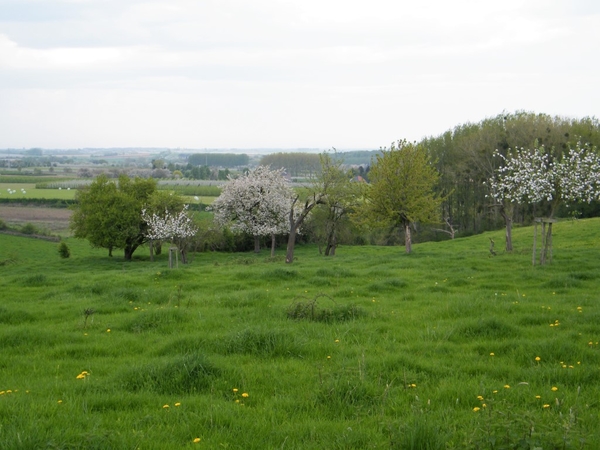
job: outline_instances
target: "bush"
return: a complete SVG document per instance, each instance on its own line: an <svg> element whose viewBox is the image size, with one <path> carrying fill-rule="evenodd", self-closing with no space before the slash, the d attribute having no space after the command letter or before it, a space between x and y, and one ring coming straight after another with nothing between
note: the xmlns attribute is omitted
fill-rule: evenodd
<svg viewBox="0 0 600 450"><path fill-rule="evenodd" d="M23 225L21 229L21 233L31 235L36 234L38 233L38 229L32 224L30 223L26 223L28 224Z"/></svg>
<svg viewBox="0 0 600 450"><path fill-rule="evenodd" d="M58 247L58 252L60 256L60 257L65 259L70 257L70 250L66 243L62 241Z"/></svg>
<svg viewBox="0 0 600 450"><path fill-rule="evenodd" d="M9 227L8 226L1 218L0 220L0 230L5 230Z"/></svg>

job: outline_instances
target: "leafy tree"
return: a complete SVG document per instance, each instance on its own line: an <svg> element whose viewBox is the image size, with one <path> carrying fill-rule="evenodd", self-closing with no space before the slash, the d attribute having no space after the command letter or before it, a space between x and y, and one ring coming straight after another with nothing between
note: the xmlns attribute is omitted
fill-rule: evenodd
<svg viewBox="0 0 600 450"><path fill-rule="evenodd" d="M291 205L292 192L281 170L273 170L265 166L260 166L237 178L230 178L228 183L224 186L221 195L213 202L212 207L215 214L215 221L222 226L231 226L231 230L235 232L244 232L254 237L255 247L255 252L260 252L260 236L270 236L272 240L272 252L274 251L275 235L286 231L286 217Z"/></svg>
<svg viewBox="0 0 600 450"><path fill-rule="evenodd" d="M381 224L403 228L405 235L405 246L407 254L412 252L411 232L410 227L417 222L434 222L439 220L440 206L443 199L433 191L439 179L439 174L430 161L424 146L410 143L405 140L400 140L391 145L389 150L384 148L381 155L377 155L369 173L371 184L366 193L366 203L361 213L363 218L369 223L376 225Z"/></svg>
<svg viewBox="0 0 600 450"><path fill-rule="evenodd" d="M79 190L76 195L77 201L70 225L75 237L87 239L93 247L108 249L110 257L114 248L123 249L125 260L131 260L135 250L146 241L145 233L146 225L141 215L142 206L147 202L156 189L156 182L151 179L136 178L132 180L124 175L120 176L117 184L104 174L97 177L89 187Z"/></svg>
<svg viewBox="0 0 600 450"><path fill-rule="evenodd" d="M333 154L327 153L320 154L321 172L320 178L330 186L326 195L313 213L317 224L322 230L321 234L325 241L325 256L334 256L338 243L339 233L350 225L349 216L354 210L360 197L362 184L352 181L352 173L343 168L344 159L338 157L334 148Z"/></svg>

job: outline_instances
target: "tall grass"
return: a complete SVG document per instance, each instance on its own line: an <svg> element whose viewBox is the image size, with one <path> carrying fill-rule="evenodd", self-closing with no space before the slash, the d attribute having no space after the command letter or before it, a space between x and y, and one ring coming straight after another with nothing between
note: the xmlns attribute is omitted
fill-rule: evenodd
<svg viewBox="0 0 600 450"><path fill-rule="evenodd" d="M597 448L600 437L600 311L597 284L600 274L600 219L556 223L553 264L531 267L532 228L514 230L514 253L489 256L489 237L501 242L501 232L444 242L419 244L409 256L397 247L341 247L334 258L321 257L315 247L300 247L291 267L261 255L197 254L190 265L170 271L164 254L153 263L141 251L132 264L89 247L85 242L67 239L71 258L60 258L57 244L0 235L0 449L59 448L225 448L258 449L385 448L414 449Z"/></svg>

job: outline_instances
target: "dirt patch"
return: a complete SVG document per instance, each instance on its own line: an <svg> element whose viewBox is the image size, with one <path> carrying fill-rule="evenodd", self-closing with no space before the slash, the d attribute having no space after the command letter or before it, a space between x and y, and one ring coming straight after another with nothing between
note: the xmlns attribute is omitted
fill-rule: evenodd
<svg viewBox="0 0 600 450"><path fill-rule="evenodd" d="M53 232L63 232L69 229L69 221L73 211L68 209L41 207L21 206L3 206L0 206L0 219L11 227L20 227L26 223L30 223L40 229L44 229Z"/></svg>

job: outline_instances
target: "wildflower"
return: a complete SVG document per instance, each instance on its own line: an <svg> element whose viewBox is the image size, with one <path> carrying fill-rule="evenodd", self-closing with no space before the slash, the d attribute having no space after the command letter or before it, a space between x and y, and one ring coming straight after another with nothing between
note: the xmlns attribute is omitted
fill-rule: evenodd
<svg viewBox="0 0 600 450"><path fill-rule="evenodd" d="M539 362L541 359L539 356L536 356L535 361Z"/></svg>
<svg viewBox="0 0 600 450"><path fill-rule="evenodd" d="M545 404L544 403L543 408L548 408L551 406L549 404Z"/></svg>
<svg viewBox="0 0 600 450"><path fill-rule="evenodd" d="M541 399L541 396L540 395L536 395L535 398L537 399Z"/></svg>
<svg viewBox="0 0 600 450"><path fill-rule="evenodd" d="M477 399L481 401L485 400L484 399L484 397L480 395L476 397L478 398Z"/></svg>
<svg viewBox="0 0 600 450"><path fill-rule="evenodd" d="M193 441L193 443L198 443L202 440L199 438L195 438Z"/></svg>
<svg viewBox="0 0 600 450"><path fill-rule="evenodd" d="M237 388L233 388L233 392L236 393L238 392L238 389Z"/></svg>
<svg viewBox="0 0 600 450"><path fill-rule="evenodd" d="M509 389L510 387L511 386L507 384L503 386L505 387L503 388Z"/></svg>
<svg viewBox="0 0 600 450"><path fill-rule="evenodd" d="M554 392L558 390L559 389L555 386L554 385L551 389L553 392L554 390Z"/></svg>
<svg viewBox="0 0 600 450"><path fill-rule="evenodd" d="M56 403L61 404L64 402L62 400L57 400L59 401Z"/></svg>
<svg viewBox="0 0 600 450"><path fill-rule="evenodd" d="M108 333L110 333L111 332L110 328L105 331Z"/></svg>
<svg viewBox="0 0 600 450"><path fill-rule="evenodd" d="M480 408L479 407L475 407L474 406L473 411L476 412L480 411Z"/></svg>
<svg viewBox="0 0 600 450"><path fill-rule="evenodd" d="M493 390L493 394L496 394L498 391L497 390Z"/></svg>
<svg viewBox="0 0 600 450"><path fill-rule="evenodd" d="M248 398L249 396L249 394L247 393L242 393L242 397L244 398Z"/></svg>
<svg viewBox="0 0 600 450"><path fill-rule="evenodd" d="M416 388L416 383L415 385L414 383L410 385L411 386L409 387Z"/></svg>
<svg viewBox="0 0 600 450"><path fill-rule="evenodd" d="M482 408L486 408L487 406L484 402L482 405Z"/></svg>
<svg viewBox="0 0 600 450"><path fill-rule="evenodd" d="M240 401L241 400L237 399L236 398L235 403L240 403Z"/></svg>
<svg viewBox="0 0 600 450"><path fill-rule="evenodd" d="M339 339L337 339L333 342L338 343L340 342Z"/></svg>
<svg viewBox="0 0 600 450"><path fill-rule="evenodd" d="M166 409L170 407L168 406L170 405L166 404L164 406L163 404L163 409Z"/></svg>
<svg viewBox="0 0 600 450"><path fill-rule="evenodd" d="M174 404L175 407L179 407L181 404L182 403L178 402Z"/></svg>
<svg viewBox="0 0 600 450"><path fill-rule="evenodd" d="M328 354L327 359L331 359L331 356L329 355Z"/></svg>
<svg viewBox="0 0 600 450"><path fill-rule="evenodd" d="M496 355L492 352L491 354L490 352L490 356L494 356Z"/></svg>

